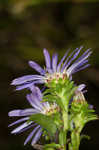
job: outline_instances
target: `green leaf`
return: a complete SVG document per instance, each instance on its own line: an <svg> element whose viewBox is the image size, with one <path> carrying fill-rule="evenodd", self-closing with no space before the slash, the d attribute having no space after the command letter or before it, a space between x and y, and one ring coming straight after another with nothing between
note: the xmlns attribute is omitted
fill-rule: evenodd
<svg viewBox="0 0 99 150"><path fill-rule="evenodd" d="M30 121L34 121L40 125L42 126L42 128L46 129L48 132L50 136L54 136L55 132L56 134L57 127L55 123L54 122L54 121L51 116L47 116L43 114L35 114L31 116L29 120Z"/></svg>

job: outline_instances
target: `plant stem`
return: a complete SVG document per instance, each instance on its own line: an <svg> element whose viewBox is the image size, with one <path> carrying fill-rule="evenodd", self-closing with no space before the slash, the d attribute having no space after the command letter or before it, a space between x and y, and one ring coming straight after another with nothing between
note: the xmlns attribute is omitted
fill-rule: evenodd
<svg viewBox="0 0 99 150"><path fill-rule="evenodd" d="M61 146L61 150L66 150L66 131L65 133L63 129L62 129L59 134L59 143Z"/></svg>
<svg viewBox="0 0 99 150"><path fill-rule="evenodd" d="M64 125L64 126L63 130L66 131L68 130L68 110L64 111L63 110L62 114Z"/></svg>
<svg viewBox="0 0 99 150"><path fill-rule="evenodd" d="M72 130L71 137L71 143L69 143L69 150L79 150L80 140L80 133L75 130L73 132Z"/></svg>
<svg viewBox="0 0 99 150"><path fill-rule="evenodd" d="M66 111L62 111L63 125L63 127L61 131L60 130L59 138L59 142L61 146L62 144L62 146L61 150L66 150L67 149L66 145L67 143L67 139L68 125L68 108Z"/></svg>

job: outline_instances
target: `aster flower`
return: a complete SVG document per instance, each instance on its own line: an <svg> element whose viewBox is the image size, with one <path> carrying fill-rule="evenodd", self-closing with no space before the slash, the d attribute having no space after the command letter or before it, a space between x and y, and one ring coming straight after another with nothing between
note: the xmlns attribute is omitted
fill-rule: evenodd
<svg viewBox="0 0 99 150"><path fill-rule="evenodd" d="M75 91L74 97L71 98L69 103L69 107L71 107L71 105L74 99L75 95L81 95L79 96L83 97L85 96L83 94L88 91L86 90L84 90L86 86L85 84L80 84L76 90Z"/></svg>
<svg viewBox="0 0 99 150"><path fill-rule="evenodd" d="M13 134L18 134L23 132L31 128L33 128L32 132L30 132L30 133L26 139L24 143L25 146L32 138L31 146L32 145L34 145L39 139L42 134L42 127L33 121L29 121L30 117L35 114L43 114L48 115L54 113L55 109L56 111L57 106L54 102L54 104L50 104L47 102L41 103L42 97L42 96L41 92L39 88L35 86L35 88L34 86L31 94L27 94L27 96L26 96L29 103L33 108L21 109L13 110L8 113L9 116L12 117L22 117L22 118L10 124L9 127L10 127L17 124L22 123L21 125L20 125L11 132Z"/></svg>
<svg viewBox="0 0 99 150"><path fill-rule="evenodd" d="M67 51L59 63L58 62L58 55L57 53L53 54L52 58L52 62L50 56L47 50L45 48L43 51L45 59L46 65L45 69L44 69L35 62L33 61L29 61L29 66L36 70L40 75L28 75L17 78L13 80L11 84L16 86L16 90L21 90L25 88L32 88L30 87L34 84L42 84L47 83L53 79L65 78L64 77L64 76L69 78L72 79L72 75L77 72L84 69L89 66L88 62L88 58L91 54L91 53L90 49L86 50L86 52L84 52L78 59L78 56L83 47L81 46L80 48L76 48L69 56L69 52L70 50Z"/></svg>

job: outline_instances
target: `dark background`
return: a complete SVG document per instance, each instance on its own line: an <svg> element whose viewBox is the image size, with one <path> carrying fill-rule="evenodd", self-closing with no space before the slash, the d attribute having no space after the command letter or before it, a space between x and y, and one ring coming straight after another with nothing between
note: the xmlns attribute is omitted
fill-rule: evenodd
<svg viewBox="0 0 99 150"><path fill-rule="evenodd" d="M74 75L73 78L77 84L84 83L87 85L87 89L88 91L85 96L89 103L93 105L95 109L97 114L99 114L99 101L98 97L99 93L99 3L78 3L75 1L76 3L57 2L53 2L45 3L39 0L37 4L37 1L15 0L11 0L9 1L5 0L1 0L0 3L0 149L3 150L26 150L30 150L34 149L28 144L24 148L23 143L28 133L24 133L20 135L11 135L10 132L12 128L8 128L8 124L12 122L12 119L8 118L8 113L10 110L20 108L18 109L29 107L25 97L27 90L16 92L14 90L15 88L10 85L11 81L15 78L24 75L37 73L28 66L28 61L33 60L40 64L44 66L43 48L47 48L52 56L52 52L58 52L60 59L65 52L69 48L74 49L83 45L84 47L84 51L89 48L92 48L93 53L90 58L91 67ZM91 141L83 140L80 147L80 150L99 150L99 121L94 121L87 124L83 131L85 133L91 136Z"/></svg>

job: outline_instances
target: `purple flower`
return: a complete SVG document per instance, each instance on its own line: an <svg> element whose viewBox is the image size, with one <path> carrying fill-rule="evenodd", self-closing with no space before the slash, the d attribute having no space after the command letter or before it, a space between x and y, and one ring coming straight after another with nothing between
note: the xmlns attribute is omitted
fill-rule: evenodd
<svg viewBox="0 0 99 150"><path fill-rule="evenodd" d="M28 101L32 107L33 108L23 109L23 110L21 109L13 110L8 113L9 116L12 117L22 117L22 118L10 124L9 127L10 127L17 124L22 123L21 125L20 125L11 132L12 134L16 134L21 133L31 128L33 128L32 132L30 132L30 133L26 139L24 143L25 146L32 138L31 146L32 145L34 145L39 139L42 134L42 130L41 126L36 123L32 121L29 121L29 120L31 116L31 115L39 113L45 114L47 115L52 112L52 114L57 106L56 104L51 105L47 102L41 103L42 97L42 95L40 89L37 87L33 87L32 93L31 94L27 94L27 96L26 96Z"/></svg>
<svg viewBox="0 0 99 150"><path fill-rule="evenodd" d="M84 84L80 84L76 90L75 93L74 97L71 98L69 103L69 107L70 107L72 102L73 102L75 95L78 95L79 93L84 96L83 94L88 91L83 89L87 86Z"/></svg>
<svg viewBox="0 0 99 150"><path fill-rule="evenodd" d="M44 69L36 63L33 61L29 61L29 66L36 70L41 75L28 75L17 78L13 80L11 84L17 86L16 89L17 90L21 90L25 88L29 88L30 89L32 85L37 84L43 84L48 82L52 80L53 79L64 78L64 76L69 77L71 79L72 79L72 75L77 72L84 69L89 66L88 62L88 58L91 54L92 53L89 48L86 52L84 52L79 58L78 56L83 47L81 46L80 48L76 48L73 52L69 54L69 52L70 50L67 51L59 63L58 62L58 55L56 52L52 57L52 61L49 54L47 50L45 48L43 51L45 59L46 65L45 69Z"/></svg>
<svg viewBox="0 0 99 150"><path fill-rule="evenodd" d="M75 92L75 94L72 101L83 102L81 101L85 102L85 100L84 93L88 91L83 89L87 86L84 84L80 84Z"/></svg>

